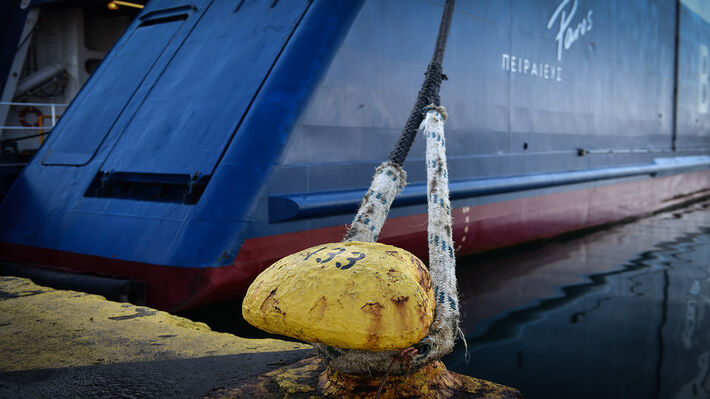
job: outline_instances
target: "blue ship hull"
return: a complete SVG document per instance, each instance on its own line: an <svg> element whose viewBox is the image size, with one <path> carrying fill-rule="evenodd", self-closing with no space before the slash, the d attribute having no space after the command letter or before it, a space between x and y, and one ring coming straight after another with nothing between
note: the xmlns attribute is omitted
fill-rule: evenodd
<svg viewBox="0 0 710 399"><path fill-rule="evenodd" d="M238 1L206 0L187 2L152 0L123 35L69 107L51 135L0 204L0 259L48 268L145 280L151 306L175 310L238 297L256 274L280 256L323 241L339 241L369 183L375 167L387 157L411 108L432 50L444 1ZM481 2L458 0L444 65L447 80L440 95L450 114L447 129L456 252L461 255L542 238L639 215L708 194L710 184L710 119L708 108L710 12L701 2L640 0L597 3L587 0ZM426 256L423 140L417 140L405 165L410 185L396 202L380 239Z"/></svg>

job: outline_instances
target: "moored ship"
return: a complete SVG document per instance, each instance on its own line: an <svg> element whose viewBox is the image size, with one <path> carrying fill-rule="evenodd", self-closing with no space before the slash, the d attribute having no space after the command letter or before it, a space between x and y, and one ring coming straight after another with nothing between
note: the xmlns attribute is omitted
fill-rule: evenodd
<svg viewBox="0 0 710 399"><path fill-rule="evenodd" d="M163 309L177 310L240 297L255 275L280 257L319 243L339 241L369 184L375 167L387 158L414 101L436 37L443 1L300 1L152 0L142 9L81 89L0 204L0 260L70 272L131 279L146 283L148 305ZM554 236L643 214L710 195L710 56L710 7L699 1L614 1L603 4L582 0L483 2L458 0L443 68L448 78L441 90L442 104L448 108L447 135L456 254L464 255ZM394 203L379 239L427 258L424 140L416 141L404 166L410 183Z"/></svg>

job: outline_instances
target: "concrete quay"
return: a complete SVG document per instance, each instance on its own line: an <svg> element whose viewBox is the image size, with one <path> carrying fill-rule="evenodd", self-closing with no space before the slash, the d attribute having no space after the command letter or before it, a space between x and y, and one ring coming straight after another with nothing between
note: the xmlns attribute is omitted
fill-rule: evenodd
<svg viewBox="0 0 710 399"><path fill-rule="evenodd" d="M78 292L57 290L37 285L24 278L0 276L0 398L192 398L210 396L210 392L240 385L256 376L313 355L309 345L270 339L247 339L212 331L205 325L149 308L108 301L102 297Z"/></svg>

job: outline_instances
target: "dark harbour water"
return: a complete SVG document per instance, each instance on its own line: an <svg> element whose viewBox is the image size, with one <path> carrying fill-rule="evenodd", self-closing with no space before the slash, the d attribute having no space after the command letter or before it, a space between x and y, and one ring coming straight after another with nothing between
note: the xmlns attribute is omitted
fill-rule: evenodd
<svg viewBox="0 0 710 399"><path fill-rule="evenodd" d="M445 359L448 369L515 387L521 390L526 398L710 398L710 200L694 205L579 237L545 243L506 255L459 259L457 273L461 298L462 326L466 333L470 360L466 365L463 344Z"/></svg>

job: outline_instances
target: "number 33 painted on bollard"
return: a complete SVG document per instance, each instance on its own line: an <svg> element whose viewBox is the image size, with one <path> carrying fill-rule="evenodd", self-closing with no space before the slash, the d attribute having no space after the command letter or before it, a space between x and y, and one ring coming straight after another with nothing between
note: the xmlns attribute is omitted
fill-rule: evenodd
<svg viewBox="0 0 710 399"><path fill-rule="evenodd" d="M365 253L354 251L350 253L355 256L344 258L350 262L343 266L340 262L336 262L335 267L343 270L348 269L355 265L356 262L360 260L365 258ZM346 248L337 247L332 248L333 252L330 252L326 254L327 257L323 259L319 257L314 260L321 264L326 263L330 261L338 255L346 251ZM323 250L328 249L328 247L323 247L307 255L303 260L308 260L311 256Z"/></svg>

